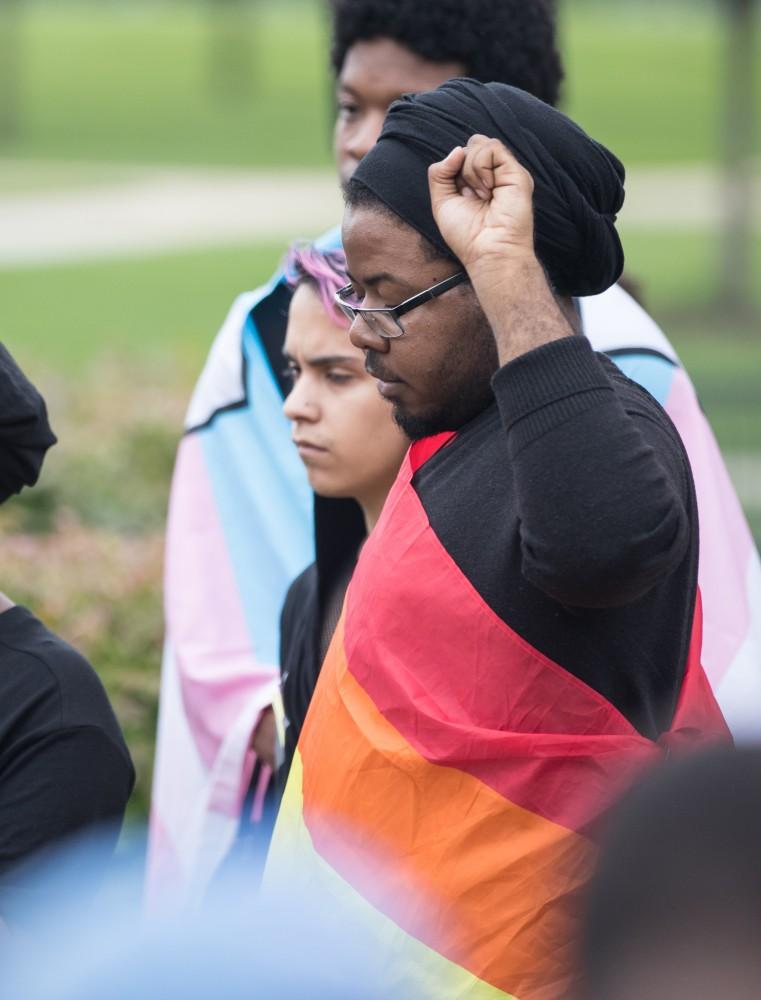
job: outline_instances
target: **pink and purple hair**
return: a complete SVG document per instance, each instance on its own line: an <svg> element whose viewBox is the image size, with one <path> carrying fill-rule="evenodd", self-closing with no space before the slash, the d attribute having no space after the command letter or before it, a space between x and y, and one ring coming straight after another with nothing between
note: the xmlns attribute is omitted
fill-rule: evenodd
<svg viewBox="0 0 761 1000"><path fill-rule="evenodd" d="M293 289L306 282L317 291L326 312L335 323L345 328L349 327L348 320L336 305L334 299L335 293L349 282L346 272L346 259L342 249L323 251L316 248L314 244L306 243L294 243L288 250L284 266L284 273L287 284Z"/></svg>

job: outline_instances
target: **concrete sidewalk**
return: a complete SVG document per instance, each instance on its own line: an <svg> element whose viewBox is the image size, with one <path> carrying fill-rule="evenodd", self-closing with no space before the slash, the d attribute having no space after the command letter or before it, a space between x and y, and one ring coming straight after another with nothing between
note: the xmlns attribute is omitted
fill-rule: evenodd
<svg viewBox="0 0 761 1000"><path fill-rule="evenodd" d="M50 182L42 189L0 194L0 267L43 265L58 262L128 256L249 243L270 239L284 242L299 236L312 237L334 225L341 217L341 197L332 171L255 171L117 167L109 178L108 168L93 164L81 166L100 178L88 184L76 183L70 164L62 165L60 186ZM620 217L623 228L662 227L685 229L707 229L718 223L722 203L720 177L704 166L634 169L627 178L627 203ZM755 200L754 220L761 222L760 197ZM23 170L23 164L14 164L14 170ZM761 194L761 183L756 184L756 194Z"/></svg>
<svg viewBox="0 0 761 1000"><path fill-rule="evenodd" d="M59 261L103 258L248 243L269 239L285 240L300 236L313 236L340 220L341 198L332 172L253 173L240 171L137 169L131 178L62 190L45 190L0 197L0 266L45 264Z"/></svg>

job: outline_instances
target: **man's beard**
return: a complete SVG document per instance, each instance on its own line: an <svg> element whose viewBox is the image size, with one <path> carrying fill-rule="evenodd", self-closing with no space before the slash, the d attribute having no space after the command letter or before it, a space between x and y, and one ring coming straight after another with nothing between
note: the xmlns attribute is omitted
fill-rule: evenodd
<svg viewBox="0 0 761 1000"><path fill-rule="evenodd" d="M490 380L499 367L499 358L493 334L480 307L476 305L464 327L468 334L455 338L447 350L440 355L434 371L428 371L426 395L430 401L414 411L398 400L392 404L392 418L410 440L415 441L441 432L459 430L495 402ZM383 356L372 350L365 350L365 368L373 377L389 382L395 381L396 372L387 370Z"/></svg>
<svg viewBox="0 0 761 1000"><path fill-rule="evenodd" d="M480 379L478 384L464 387L461 392L436 407L417 413L410 412L398 403L394 403L392 414L395 421L410 440L414 441L446 431L456 431L464 426L490 406L495 401L489 380L484 383Z"/></svg>
<svg viewBox="0 0 761 1000"><path fill-rule="evenodd" d="M442 432L459 430L495 402L490 380L500 366L493 334L480 308L473 314L468 335L456 340L436 375L439 387L435 400L416 412L411 412L398 402L393 407L393 418L408 437L413 441Z"/></svg>

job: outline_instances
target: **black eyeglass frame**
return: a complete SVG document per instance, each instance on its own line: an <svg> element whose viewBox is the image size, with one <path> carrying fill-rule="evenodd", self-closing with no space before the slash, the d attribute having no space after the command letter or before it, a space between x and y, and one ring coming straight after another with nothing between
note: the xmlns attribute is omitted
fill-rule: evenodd
<svg viewBox="0 0 761 1000"><path fill-rule="evenodd" d="M334 296L335 302L352 323L357 316L362 317L370 328L386 339L396 339L406 333L400 322L400 317L428 301L438 297L457 285L469 280L469 274L465 271L461 271L412 296L395 307L354 307L345 302L342 296L353 290L352 284L348 284L337 291ZM399 333L394 335L376 328L370 320L365 317L369 314L374 315L383 314L388 315L399 329Z"/></svg>

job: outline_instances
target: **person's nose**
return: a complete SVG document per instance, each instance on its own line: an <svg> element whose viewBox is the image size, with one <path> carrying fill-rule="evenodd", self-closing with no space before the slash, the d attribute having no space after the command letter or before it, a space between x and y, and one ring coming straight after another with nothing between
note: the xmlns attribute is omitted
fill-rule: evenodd
<svg viewBox="0 0 761 1000"><path fill-rule="evenodd" d="M372 110L366 112L345 137L345 151L357 160L361 160L375 144L380 134L386 113L378 110Z"/></svg>
<svg viewBox="0 0 761 1000"><path fill-rule="evenodd" d="M388 353L390 345L388 339L383 337L372 329L361 316L356 316L350 328L349 333L350 339L353 346L364 351L370 350L380 353Z"/></svg>
<svg viewBox="0 0 761 1000"><path fill-rule="evenodd" d="M315 423L319 418L319 407L314 400L314 393L309 391L309 382L302 377L298 379L285 399L283 406L283 411L286 417L294 423L301 422Z"/></svg>

